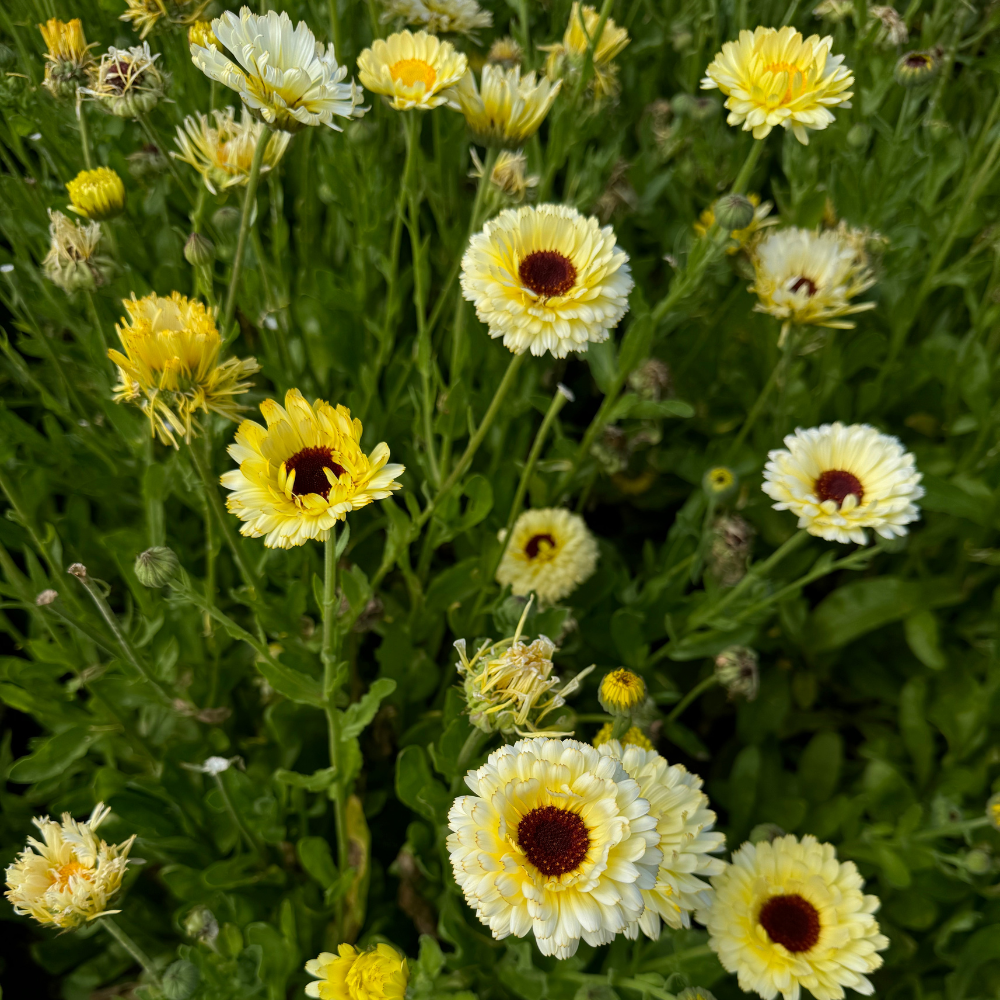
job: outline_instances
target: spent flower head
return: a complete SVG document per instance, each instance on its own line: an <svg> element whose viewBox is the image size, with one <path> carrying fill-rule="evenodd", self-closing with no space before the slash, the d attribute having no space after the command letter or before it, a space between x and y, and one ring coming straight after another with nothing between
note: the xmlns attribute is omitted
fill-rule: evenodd
<svg viewBox="0 0 1000 1000"><path fill-rule="evenodd" d="M521 64L523 60L523 50L517 41L508 35L494 40L487 55L487 63L501 66L508 69Z"/></svg>
<svg viewBox="0 0 1000 1000"><path fill-rule="evenodd" d="M489 182L494 189L514 203L521 203L531 190L537 186L541 177L537 175L529 175L526 170L527 160L522 152L513 152L503 149L497 156L490 172ZM474 147L470 147L470 156L474 165L468 176L478 179L482 177L485 167Z"/></svg>
<svg viewBox="0 0 1000 1000"><path fill-rule="evenodd" d="M151 110L163 97L170 81L170 75L159 70L156 64L159 54L152 55L148 43L144 42L140 45L122 49L112 46L101 57L99 65L91 75L91 85L81 91L102 105L105 110L118 117L135 118Z"/></svg>
<svg viewBox="0 0 1000 1000"><path fill-rule="evenodd" d="M90 290L106 283L113 262L99 253L102 236L101 226L99 222L80 223L70 219L62 213L49 209L50 250L42 262L43 271L48 279L68 293L81 289Z"/></svg>
<svg viewBox="0 0 1000 1000"><path fill-rule="evenodd" d="M385 9L380 19L385 23L400 18L407 24L424 30L431 34L442 34L451 33L465 35L475 42L478 41L477 29L493 27L493 16L490 11L482 9L475 0L385 0Z"/></svg>
<svg viewBox="0 0 1000 1000"><path fill-rule="evenodd" d="M43 85L57 99L70 99L76 96L78 88L86 84L95 63L90 51L94 43L87 44L81 20L75 17L66 23L52 17L43 25L38 25L47 49L45 56L46 64Z"/></svg>
<svg viewBox="0 0 1000 1000"><path fill-rule="evenodd" d="M715 675L720 685L726 689L730 701L739 695L749 701L755 700L759 690L759 657L756 651L746 646L731 646L719 653L715 660Z"/></svg>

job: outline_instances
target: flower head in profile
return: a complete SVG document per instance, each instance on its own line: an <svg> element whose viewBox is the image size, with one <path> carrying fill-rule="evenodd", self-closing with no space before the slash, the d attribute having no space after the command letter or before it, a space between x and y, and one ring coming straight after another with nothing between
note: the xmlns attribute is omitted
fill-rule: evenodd
<svg viewBox="0 0 1000 1000"><path fill-rule="evenodd" d="M550 52L546 62L546 74L550 79L573 78L582 71L588 49L596 33L600 18L598 11L592 6L579 4L579 0L574 0L567 26L561 43L538 48ZM626 28L617 25L609 16L605 22L602 32L594 47L592 59L593 75L588 85L597 100L617 93L617 67L613 61L631 41Z"/></svg>
<svg viewBox="0 0 1000 1000"><path fill-rule="evenodd" d="M102 915L119 911L107 909L111 899L119 889L128 863L127 857L135 836L118 845L109 845L98 838L96 830L111 811L101 803L95 807L87 821L78 822L65 812L60 823L43 817L33 819L42 839L29 838L28 845L6 871L7 890L5 894L17 914L30 916L40 923L52 925L62 930L71 930Z"/></svg>
<svg viewBox="0 0 1000 1000"><path fill-rule="evenodd" d="M385 0L385 9L381 21L388 22L400 17L406 24L420 28L431 34L442 34L451 33L464 35L477 42L478 29L492 27L494 17L490 11L482 9L475 0Z"/></svg>
<svg viewBox="0 0 1000 1000"><path fill-rule="evenodd" d="M120 16L120 20L131 23L133 29L139 33L141 39L145 39L159 21L164 20L168 23L187 25L197 20L208 5L209 0L126 0L126 9Z"/></svg>
<svg viewBox="0 0 1000 1000"><path fill-rule="evenodd" d="M124 210L126 198L125 187L119 175L109 167L99 167L95 169L80 171L74 179L66 184L70 199L70 210L93 221L103 221L116 217Z"/></svg>
<svg viewBox="0 0 1000 1000"><path fill-rule="evenodd" d="M448 103L449 97L448 90L462 78L467 69L467 58L449 43L423 31L417 32L404 31L390 35L387 39L376 39L370 48L366 48L358 57L359 78L364 87L387 98L395 110L417 109L428 110Z"/></svg>
<svg viewBox="0 0 1000 1000"><path fill-rule="evenodd" d="M759 297L755 310L795 324L814 325L840 329L850 329L856 324L842 317L873 309L875 302L854 303L853 299L874 284L862 233L840 225L837 229L820 232L796 228L779 229L764 235L751 244L750 257L754 270L754 283L747 288Z"/></svg>
<svg viewBox="0 0 1000 1000"><path fill-rule="evenodd" d="M92 289L105 283L112 262L99 254L102 233L100 224L96 222L83 224L72 221L60 212L49 209L50 250L41 264L47 278L68 293L81 289Z"/></svg>
<svg viewBox="0 0 1000 1000"><path fill-rule="evenodd" d="M240 466L220 477L222 485L231 491L227 500L228 509L244 523L240 532L250 537L263 537L268 548L292 548L311 540L325 541L336 522L344 520L349 512L389 496L402 485L396 481L405 467L389 463L389 446L380 442L368 456L361 449L362 426L346 407L316 400L311 406L296 388L286 392L284 407L268 398L259 406L267 427L250 420L241 423L228 453Z"/></svg>
<svg viewBox="0 0 1000 1000"><path fill-rule="evenodd" d="M196 45L207 48L211 45L221 47L219 42L212 29L212 24L211 20L195 20L188 26L188 39L189 45Z"/></svg>
<svg viewBox="0 0 1000 1000"><path fill-rule="evenodd" d="M94 65L94 61L90 51L94 43L87 44L81 20L75 17L66 23L52 17L43 25L38 25L47 49L45 56L46 64L43 85L57 98L68 99L76 96L77 89L85 84Z"/></svg>
<svg viewBox="0 0 1000 1000"><path fill-rule="evenodd" d="M527 160L522 152L513 152L503 149L497 156L489 175L489 182L494 189L512 201L518 203L522 202L531 190L537 186L540 179L538 175L529 175L526 170ZM478 179L482 177L485 168L474 147L470 147L470 154L473 164L469 176Z"/></svg>
<svg viewBox="0 0 1000 1000"><path fill-rule="evenodd" d="M646 695L646 684L640 676L624 668L618 668L605 675L601 682L598 693L598 699L603 709L611 715L630 715L644 702Z"/></svg>
<svg viewBox="0 0 1000 1000"><path fill-rule="evenodd" d="M623 746L635 746L641 749L652 751L654 748L652 743L639 727L632 725L618 741ZM599 748L613 740L614 723L608 722L601 727L591 741L593 746Z"/></svg>
<svg viewBox="0 0 1000 1000"><path fill-rule="evenodd" d="M115 390L115 400L136 403L149 418L151 429L163 442L178 446L178 436L189 443L198 428L197 412L212 412L236 421L242 409L236 399L252 385L246 379L260 369L256 360L232 358L220 363L222 341L212 314L201 302L174 292L169 296L159 296L154 293L137 300L134 295L123 303L128 314L116 328L125 353L112 349L107 354L118 367L119 382Z"/></svg>
<svg viewBox="0 0 1000 1000"><path fill-rule="evenodd" d="M517 41L508 35L495 39L492 44L487 55L487 63L497 65L509 69L521 64L523 60L523 50Z"/></svg>
<svg viewBox="0 0 1000 1000"><path fill-rule="evenodd" d="M206 187L214 194L234 186L245 185L249 176L257 142L266 126L252 117L244 106L240 122L235 121L235 112L231 106L221 110L213 110L210 117L200 113L184 118L183 127L178 127L175 142L180 152L171 152L171 156L190 165L201 175ZM288 133L271 131L269 135L260 173L268 172L276 166L285 152L291 137Z"/></svg>
<svg viewBox="0 0 1000 1000"><path fill-rule="evenodd" d="M102 55L98 67L91 75L91 84L82 92L101 104L104 109L115 116L126 118L134 118L151 110L163 98L171 77L160 71L155 64L160 54L151 54L148 43L144 42L139 46L133 46L126 49L111 47Z"/></svg>
<svg viewBox="0 0 1000 1000"><path fill-rule="evenodd" d="M804 430L800 429L783 439L787 450L772 450L766 465L763 491L774 500L776 510L789 510L798 516L798 527L829 541L866 543L866 529L871 528L884 539L907 535L907 525L920 519L917 502L924 494L913 454L906 452L898 438L882 434L867 424L844 425L838 422Z"/></svg>
<svg viewBox="0 0 1000 1000"><path fill-rule="evenodd" d="M590 342L602 343L625 314L633 285L627 254L618 246L612 229L568 206L546 204L504 210L473 236L462 260L461 286L466 299L475 303L477 315L488 327L492 338L503 338L504 345L515 354L529 350L537 357L548 351L560 359L572 351L585 352Z"/></svg>
<svg viewBox="0 0 1000 1000"><path fill-rule="evenodd" d="M509 537L495 578L502 585L510 585L513 594L520 596L534 592L542 604L552 604L567 596L594 573L599 555L598 546L582 517L563 508L543 508L526 511L519 516Z"/></svg>
<svg viewBox="0 0 1000 1000"><path fill-rule="evenodd" d="M755 139L764 139L777 125L791 130L802 144L808 144L808 129L823 130L835 120L830 109L838 106L849 108L854 78L850 70L842 65L844 56L832 54L833 37L813 35L806 39L790 25L779 29L759 27L754 31L742 30L737 42L727 42L707 69L701 84L702 89L720 89L727 97L725 107L729 110L728 125L742 125L744 131L752 131Z"/></svg>
<svg viewBox="0 0 1000 1000"><path fill-rule="evenodd" d="M599 753L618 759L628 775L638 783L641 794L650 804L649 815L655 819L661 860L655 886L642 892L645 905L642 915L625 930L626 937L635 938L640 928L651 940L658 940L661 930L661 920L673 929L690 928L692 912L706 908L711 902L711 888L706 879L719 875L726 869L723 860L709 856L722 850L725 841L724 834L713 831L716 815L709 807L709 800L702 790L703 780L680 765L671 765L655 750L636 745L622 745L613 740L599 746Z"/></svg>
<svg viewBox="0 0 1000 1000"><path fill-rule="evenodd" d="M732 856L732 863L713 879L714 897L696 916L709 929L709 944L726 970L737 975L740 988L770 1000L780 992L785 1000L798 1000L803 986L818 1000L842 1000L845 987L868 996L875 991L867 975L883 965L878 953L890 945L873 915L881 905L877 897L863 894L864 883L853 862L839 862L832 844L820 843L815 837L787 835L755 844L746 843Z"/></svg>
<svg viewBox="0 0 1000 1000"><path fill-rule="evenodd" d="M644 906L642 891L656 886L656 871L662 859L654 818L649 815L649 802L640 796L639 783L629 776L619 760L578 741L532 738L493 751L484 766L467 774L466 783L474 794L458 797L450 808L447 844L456 881L476 914L498 940L533 933L541 953L561 959L574 955L581 939L594 946L607 943L641 917Z"/></svg>
<svg viewBox="0 0 1000 1000"><path fill-rule="evenodd" d="M897 83L903 86L909 87L927 83L935 78L940 69L942 61L942 49L935 48L927 50L908 52L898 59L894 72L894 77Z"/></svg>
<svg viewBox="0 0 1000 1000"><path fill-rule="evenodd" d="M518 148L534 135L549 111L561 87L561 81L553 83L544 77L538 82L533 71L522 77L520 65L507 69L487 63L482 69L481 86L477 87L475 76L469 69L451 92L450 106L462 113L474 138L483 145L511 149Z"/></svg>
<svg viewBox="0 0 1000 1000"><path fill-rule="evenodd" d="M264 15L255 15L245 5L238 16L228 10L211 22L215 39L237 60L233 62L215 43L190 45L193 63L209 77L236 91L250 112L273 128L295 133L308 126L324 125L339 131L335 118L350 119L364 114L362 91L353 82L345 83L348 68L338 64L333 44L323 47L302 20L294 27L287 13L270 10Z"/></svg>
<svg viewBox="0 0 1000 1000"><path fill-rule="evenodd" d="M778 225L781 220L776 216L770 216L774 204L769 201L762 202L759 195L751 193L746 196L753 207L753 216L748 226L730 232L730 239L725 248L727 254L735 254L748 245L753 237L762 229ZM704 237L715 222L715 210L710 206L702 211L693 228L697 236Z"/></svg>
<svg viewBox="0 0 1000 1000"><path fill-rule="evenodd" d="M404 1000L409 978L409 970L406 958L390 945L381 942L370 950L360 950L349 944L339 944L337 955L325 952L306 963L305 970L317 980L306 985L305 992L307 996L321 1000Z"/></svg>

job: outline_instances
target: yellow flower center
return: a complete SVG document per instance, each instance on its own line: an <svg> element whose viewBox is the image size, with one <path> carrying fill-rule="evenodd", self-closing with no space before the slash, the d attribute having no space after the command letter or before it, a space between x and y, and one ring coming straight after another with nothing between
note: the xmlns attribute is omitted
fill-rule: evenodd
<svg viewBox="0 0 1000 1000"><path fill-rule="evenodd" d="M805 74L801 68L793 64L786 62L773 62L765 66L765 70L775 74L784 73L788 73L788 87L781 103L786 103L792 99L793 95L793 90L797 80L800 92L805 84Z"/></svg>
<svg viewBox="0 0 1000 1000"><path fill-rule="evenodd" d="M405 87L412 87L418 83L422 83L426 92L430 92L433 88L437 75L435 69L429 64L423 60L410 58L398 61L390 67L390 73L394 81L401 83Z"/></svg>
<svg viewBox="0 0 1000 1000"><path fill-rule="evenodd" d="M92 871L81 863L76 861L72 861L62 865L53 872L52 884L56 886L59 890L63 890L67 888L71 877L78 876L86 879L89 881L92 877Z"/></svg>

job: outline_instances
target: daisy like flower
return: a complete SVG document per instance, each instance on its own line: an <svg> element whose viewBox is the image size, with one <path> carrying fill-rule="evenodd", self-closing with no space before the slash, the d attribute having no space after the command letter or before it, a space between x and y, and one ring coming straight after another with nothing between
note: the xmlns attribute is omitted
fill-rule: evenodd
<svg viewBox="0 0 1000 1000"><path fill-rule="evenodd" d="M29 915L42 924L49 924L64 930L70 930L98 917L120 911L107 909L111 899L119 889L128 863L127 857L135 836L118 845L109 845L97 837L96 830L111 811L101 803L95 807L87 821L77 823L68 812L63 814L61 823L42 817L33 819L42 839L28 838L28 845L6 870L7 898L19 915Z"/></svg>
<svg viewBox="0 0 1000 1000"><path fill-rule="evenodd" d="M538 175L528 175L526 171L527 161L523 153L503 150L498 155L489 176L489 183L500 192L515 202L522 202L530 190L536 187L540 179ZM470 147L470 155L474 166L468 176L477 179L482 177L485 167L474 147Z"/></svg>
<svg viewBox="0 0 1000 1000"><path fill-rule="evenodd" d="M627 254L618 246L611 226L601 227L596 218L584 216L569 206L547 204L504 210L473 236L462 260L461 285L465 299L474 302L478 318L489 327L490 337L503 339L504 345L516 355L528 350L537 357L549 350L558 359L573 351L585 352L589 343L603 343L628 309L628 298L633 286Z"/></svg>
<svg viewBox="0 0 1000 1000"><path fill-rule="evenodd" d="M863 894L864 883L853 862L838 862L833 845L818 842L815 837L789 835L756 844L746 843L732 856L732 863L712 881L714 900L696 916L709 929L709 944L727 971L737 973L740 988L770 1000L780 992L786 1000L798 1000L803 986L818 1000L842 1000L845 986L867 996L875 991L866 975L883 965L878 953L890 945L873 916L880 904L878 897Z"/></svg>
<svg viewBox="0 0 1000 1000"><path fill-rule="evenodd" d="M212 31L218 40L238 61L233 63L214 43L190 45L192 62L209 77L236 91L247 108L272 128L294 133L308 126L325 125L340 131L335 119L361 117L366 109L361 107L363 94L353 81L344 83L348 67L338 65L332 43L324 49L303 21L294 26L287 13L270 10L264 15L255 15L244 5L238 17L229 10L212 21Z"/></svg>
<svg viewBox="0 0 1000 1000"><path fill-rule="evenodd" d="M690 927L692 913L710 906L712 891L706 879L722 874L726 863L710 854L722 851L725 841L723 833L712 831L717 816L709 807L709 800L702 790L703 780L680 765L671 765L655 750L638 745L623 746L613 739L599 746L599 753L619 759L625 770L639 785L640 794L651 803L649 815L656 820L657 845L662 855L655 887L642 892L645 904L644 912L624 933L634 940L640 929L652 940L659 939L662 922L675 929Z"/></svg>
<svg viewBox="0 0 1000 1000"><path fill-rule="evenodd" d="M177 435L190 442L197 428L197 411L212 412L236 421L242 409L235 398L248 390L252 383L244 380L259 370L256 360L232 358L220 364L222 341L212 314L201 302L174 292L164 298L154 293L137 300L134 295L123 303L128 315L116 328L124 351L108 350L108 356L119 368L119 383L115 389L115 400L136 403L149 418L151 429L163 442L178 446Z"/></svg>
<svg viewBox="0 0 1000 1000"><path fill-rule="evenodd" d="M646 694L645 683L640 676L624 668L620 668L606 674L601 682L598 693L598 700L605 711L613 715L629 715L644 702Z"/></svg>
<svg viewBox="0 0 1000 1000"><path fill-rule="evenodd" d="M853 303L853 299L874 284L862 233L842 227L818 233L810 230L789 228L767 233L751 245L750 256L754 271L754 283L747 288L757 295L759 300L754 309L797 324L808 324L840 329L854 328L855 323L842 317L876 308L873 302Z"/></svg>
<svg viewBox="0 0 1000 1000"><path fill-rule="evenodd" d="M384 95L395 110L421 109L428 110L448 103L449 95L445 92L459 81L467 71L467 58L463 53L457 52L451 44L423 31L415 33L404 31L390 35L387 39L376 39L371 47L362 51L358 58L359 77L363 86L372 92Z"/></svg>
<svg viewBox="0 0 1000 1000"><path fill-rule="evenodd" d="M748 226L730 232L731 243L727 244L725 252L730 255L735 254L748 245L753 237L762 229L780 224L780 218L769 216L774 204L769 201L762 202L759 195L750 192L746 197L753 207L753 218ZM704 237L715 222L714 208L710 206L701 212L698 220L693 225L694 232L699 238Z"/></svg>
<svg viewBox="0 0 1000 1000"><path fill-rule="evenodd" d="M119 117L134 118L151 110L163 97L170 80L169 74L161 73L156 64L159 54L152 54L147 43L143 41L142 45L121 49L112 46L102 56L97 69L93 72L90 87L81 89L83 93L99 102L107 112Z"/></svg>
<svg viewBox="0 0 1000 1000"><path fill-rule="evenodd" d="M201 175L206 187L214 194L234 186L245 185L249 177L257 141L266 128L264 124L253 119L247 109L243 108L240 122L236 122L233 107L211 111L212 119L200 113L184 118L183 127L178 127L175 142L180 152L171 152L171 156L190 165ZM282 157L291 138L289 133L271 131L265 151L260 174L268 172L276 166Z"/></svg>
<svg viewBox="0 0 1000 1000"><path fill-rule="evenodd" d="M547 79L537 81L534 72L530 72L522 78L520 66L516 65L509 69L487 63L482 69L481 88L477 86L474 74L468 70L451 93L449 106L462 113L470 130L477 141L484 145L509 149L517 149L534 135L549 111L561 87L561 80L553 83Z"/></svg>
<svg viewBox="0 0 1000 1000"><path fill-rule="evenodd" d="M285 407L268 398L259 406L267 426L248 420L241 423L228 453L241 467L224 474L219 481L230 491L227 508L243 522L241 533L250 537L263 537L268 548L292 548L313 539L324 542L335 522L345 520L347 513L387 497L402 486L395 480L405 470L401 464L388 464L389 448L385 443L378 444L369 456L360 449L362 426L346 407L316 400L311 406L296 388L286 392Z"/></svg>
<svg viewBox="0 0 1000 1000"><path fill-rule="evenodd" d="M305 971L319 980L306 985L305 992L307 996L324 1000L404 1000L409 977L407 959L388 944L380 943L367 952L345 943L339 946L337 955L325 952L305 964Z"/></svg>
<svg viewBox="0 0 1000 1000"><path fill-rule="evenodd" d="M906 535L908 525L921 517L916 501L924 495L913 454L905 452L900 441L865 424L844 425L839 422L805 430L799 429L784 439L787 450L771 450L765 469L764 492L775 501L774 510L789 510L798 516L798 527L829 541L865 543L867 527L886 539Z"/></svg>
<svg viewBox="0 0 1000 1000"><path fill-rule="evenodd" d="M842 65L844 56L832 54L833 37L813 35L806 39L790 25L779 29L759 27L754 31L742 30L738 41L726 43L709 66L701 83L702 89L720 89L727 97L725 107L729 110L728 125L742 125L744 131L752 131L754 139L764 139L777 125L792 130L799 142L808 145L808 129L823 130L835 120L830 108L839 106L849 108L854 78L850 70Z"/></svg>
<svg viewBox="0 0 1000 1000"><path fill-rule="evenodd" d="M72 221L60 212L50 210L50 249L42 263L44 273L51 281L68 293L81 288L92 289L105 283L110 265L110 261L98 255L102 234L100 223L92 222L84 225Z"/></svg>
<svg viewBox="0 0 1000 1000"><path fill-rule="evenodd" d="M209 0L125 0L127 6L125 12L121 14L119 19L131 23L134 30L138 31L141 39L145 39L157 23L164 18L170 23L187 25L196 20L208 5Z"/></svg>
<svg viewBox="0 0 1000 1000"><path fill-rule="evenodd" d="M125 187L119 175L113 170L107 167L99 167L95 169L80 171L74 179L66 184L70 199L70 210L90 220L103 221L116 217L124 210L126 199Z"/></svg>
<svg viewBox="0 0 1000 1000"><path fill-rule="evenodd" d="M561 43L549 46L538 46L541 50L550 52L545 66L547 76L552 80L581 72L589 46L596 33L600 18L598 11L591 5L580 5L578 0L574 0L567 26ZM612 62L630 42L627 30L617 25L612 18L607 18L600 37L595 43L592 58L593 75L589 86L597 100L617 93L617 66Z"/></svg>
<svg viewBox="0 0 1000 1000"><path fill-rule="evenodd" d="M477 29L491 27L493 23L492 12L482 10L476 0L386 0L382 21L388 22L401 17L406 24L417 26L432 34L447 33L463 34L478 42Z"/></svg>
<svg viewBox="0 0 1000 1000"><path fill-rule="evenodd" d="M38 25L47 49L45 56L46 64L43 84L55 98L66 99L75 97L78 87L87 82L88 75L95 63L90 51L94 43L87 44L81 20L75 17L66 23L54 18Z"/></svg>
<svg viewBox="0 0 1000 1000"><path fill-rule="evenodd" d="M638 783L628 775L619 760L578 741L535 738L504 746L490 754L486 764L467 775L466 782L474 794L457 798L450 809L448 845L455 877L471 907L497 940L533 933L542 954L564 959L575 954L581 938L591 945L606 944L643 914L643 889L653 889L661 856L648 801L640 796Z"/></svg>
<svg viewBox="0 0 1000 1000"><path fill-rule="evenodd" d="M521 596L534 592L542 604L552 604L567 596L594 573L599 555L598 546L582 517L562 508L543 508L523 512L515 523L496 574L497 581L502 585L510 584L513 594Z"/></svg>
<svg viewBox="0 0 1000 1000"><path fill-rule="evenodd" d="M638 726L631 726L621 738L619 742L623 746L635 746L641 749L650 751L654 749L653 745ZM591 741L593 746L599 748L613 740L614 723L608 722L603 725Z"/></svg>

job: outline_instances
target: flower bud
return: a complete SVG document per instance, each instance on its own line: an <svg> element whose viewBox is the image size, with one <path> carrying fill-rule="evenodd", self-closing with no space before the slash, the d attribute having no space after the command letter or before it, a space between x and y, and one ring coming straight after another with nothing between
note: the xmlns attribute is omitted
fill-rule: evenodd
<svg viewBox="0 0 1000 1000"><path fill-rule="evenodd" d="M990 797L986 804L985 812L988 819L993 828L1000 831L1000 792Z"/></svg>
<svg viewBox="0 0 1000 1000"><path fill-rule="evenodd" d="M759 687L759 656L754 650L744 646L731 646L717 655L715 662L715 674L719 683L726 688L730 699L740 695L744 696L748 702L756 698Z"/></svg>
<svg viewBox="0 0 1000 1000"><path fill-rule="evenodd" d="M864 123L859 122L851 127L847 134L846 139L848 145L855 149L860 149L866 146L870 139L872 134L872 128Z"/></svg>
<svg viewBox="0 0 1000 1000"><path fill-rule="evenodd" d="M83 170L71 181L66 184L71 203L70 208L79 215L94 221L104 221L118 216L124 209L126 201L126 193L123 182L115 171L107 167L99 167L92 170Z"/></svg>
<svg viewBox="0 0 1000 1000"><path fill-rule="evenodd" d="M765 842L772 842L777 838L785 835L786 831L775 823L761 823L752 828L749 837L750 842L754 844Z"/></svg>
<svg viewBox="0 0 1000 1000"><path fill-rule="evenodd" d="M161 546L153 546L137 556L134 566L134 570L137 578L142 585L148 588L158 588L163 586L176 574L179 564L177 556L171 549Z"/></svg>
<svg viewBox="0 0 1000 1000"><path fill-rule="evenodd" d="M213 215L213 224L215 228L221 236L235 238L240 222L240 211L232 206L221 206Z"/></svg>
<svg viewBox="0 0 1000 1000"><path fill-rule="evenodd" d="M599 688L598 699L603 709L613 716L628 716L645 701L646 692L644 680L635 673L624 668L620 668L605 675Z"/></svg>
<svg viewBox="0 0 1000 1000"><path fill-rule="evenodd" d="M718 466L709 469L704 475L702 485L710 500L715 501L722 500L733 494L738 485L738 478L733 470L725 466Z"/></svg>
<svg viewBox="0 0 1000 1000"><path fill-rule="evenodd" d="M166 158L156 145L147 142L141 149L126 156L130 173L135 180L142 182L154 179L164 173L168 168L168 162Z"/></svg>
<svg viewBox="0 0 1000 1000"><path fill-rule="evenodd" d="M0 72L8 72L14 65L17 58L16 52L6 44L0 42Z"/></svg>
<svg viewBox="0 0 1000 1000"><path fill-rule="evenodd" d="M984 874L991 870L992 866L992 859L990 853L985 850L976 848L967 852L964 858L965 867L970 873L979 875Z"/></svg>
<svg viewBox="0 0 1000 1000"><path fill-rule="evenodd" d="M741 194L730 194L717 199L714 208L715 219L724 230L728 232L744 229L750 225L754 218L754 206L747 197Z"/></svg>
<svg viewBox="0 0 1000 1000"><path fill-rule="evenodd" d="M936 76L941 64L941 56L938 49L915 51L904 54L898 61L894 70L894 77L897 83L905 87L916 86L930 81Z"/></svg>
<svg viewBox="0 0 1000 1000"><path fill-rule="evenodd" d="M678 93L671 100L671 107L674 114L681 117L688 117L693 116L696 110L697 98L693 95L685 93Z"/></svg>
<svg viewBox="0 0 1000 1000"><path fill-rule="evenodd" d="M204 943L212 948L219 933L219 927L216 917L207 907L197 906L189 912L183 923L184 933L189 937Z"/></svg>
<svg viewBox="0 0 1000 1000"><path fill-rule="evenodd" d="M216 257L215 247L211 240L199 233L193 231L186 241L183 252L188 263L195 267L205 267L211 265Z"/></svg>

